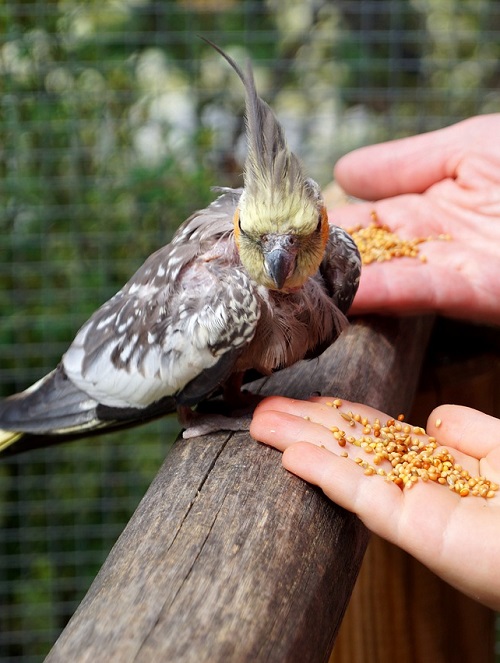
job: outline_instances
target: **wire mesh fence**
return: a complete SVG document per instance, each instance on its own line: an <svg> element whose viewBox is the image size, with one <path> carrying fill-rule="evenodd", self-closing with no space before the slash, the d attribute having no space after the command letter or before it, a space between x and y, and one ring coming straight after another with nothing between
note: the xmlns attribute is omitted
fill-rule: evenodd
<svg viewBox="0 0 500 663"><path fill-rule="evenodd" d="M251 56L260 91L280 116L291 144L318 182L329 183L333 164L340 155L360 145L437 128L475 114L500 110L499 61L500 6L493 0L285 0L181 0L13 1L0 6L0 183L0 396L24 389L55 366L81 324L97 306L119 289L150 252L167 242L179 222L212 199L211 185L239 185L244 152L241 84L227 66L197 35L213 39L242 63ZM70 617L151 480L179 428L175 421L166 419L139 430L42 449L0 460L0 659L4 661L40 661Z"/></svg>

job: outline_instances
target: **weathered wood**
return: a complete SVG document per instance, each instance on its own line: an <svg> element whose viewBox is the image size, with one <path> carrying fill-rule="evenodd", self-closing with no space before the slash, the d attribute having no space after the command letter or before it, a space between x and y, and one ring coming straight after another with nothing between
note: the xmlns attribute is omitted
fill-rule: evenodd
<svg viewBox="0 0 500 663"><path fill-rule="evenodd" d="M235 434L223 433L177 442L71 621L49 654L47 661L180 661L184 663L210 661L288 661L327 661L365 551L368 534L357 518L328 501L321 492L282 470L279 453L254 441L244 432ZM374 319L357 321L319 360L303 363L256 384L261 393L283 393L296 397L307 397L315 391L362 401L391 413L408 410L413 397L430 326L426 319Z"/></svg>

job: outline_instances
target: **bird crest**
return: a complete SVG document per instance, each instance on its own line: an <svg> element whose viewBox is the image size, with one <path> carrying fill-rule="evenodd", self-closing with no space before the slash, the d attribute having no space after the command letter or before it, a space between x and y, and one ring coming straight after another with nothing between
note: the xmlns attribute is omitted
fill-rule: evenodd
<svg viewBox="0 0 500 663"><path fill-rule="evenodd" d="M296 231L300 234L310 234L318 223L317 210L321 203L319 189L313 181L305 177L299 159L289 149L281 126L268 104L260 98L257 92L251 63L249 61L245 73L232 58L213 42L205 39L210 45L222 55L235 71L244 85L246 100L247 156L244 172L244 192L240 203L241 213L241 222L252 229L256 234L269 232L268 219L272 219L275 232Z"/></svg>

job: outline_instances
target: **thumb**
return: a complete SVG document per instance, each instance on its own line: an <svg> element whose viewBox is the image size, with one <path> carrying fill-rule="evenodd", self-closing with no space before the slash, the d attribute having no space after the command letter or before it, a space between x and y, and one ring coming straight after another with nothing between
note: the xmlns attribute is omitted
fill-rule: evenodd
<svg viewBox="0 0 500 663"><path fill-rule="evenodd" d="M498 131L499 116L492 115L469 119L446 128L419 135L361 148L346 155L339 160L334 171L335 179L348 194L367 200L376 200L406 193L421 193L434 184L446 178L454 177L469 139L479 140L482 133L491 131L490 124L494 120Z"/></svg>

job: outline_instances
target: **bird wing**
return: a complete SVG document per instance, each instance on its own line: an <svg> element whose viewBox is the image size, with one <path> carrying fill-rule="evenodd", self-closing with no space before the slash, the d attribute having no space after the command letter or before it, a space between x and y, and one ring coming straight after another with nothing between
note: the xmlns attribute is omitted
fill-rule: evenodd
<svg viewBox="0 0 500 663"><path fill-rule="evenodd" d="M253 337L260 314L259 300L254 286L241 266L233 237L232 216L240 195L239 191L227 190L207 208L195 214L180 227L170 244L153 254L119 292L99 309L80 330L62 360L65 373L78 388L103 405L112 408L144 408L165 397L176 394L182 402L182 391L191 384L184 401L194 402L210 394L231 373L236 356Z"/></svg>
<svg viewBox="0 0 500 663"><path fill-rule="evenodd" d="M350 234L338 226L330 225L329 238L327 243L323 260L320 266L320 272L331 297L338 308L344 315L348 312L358 288L361 271L361 258L357 247Z"/></svg>

